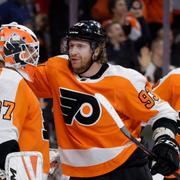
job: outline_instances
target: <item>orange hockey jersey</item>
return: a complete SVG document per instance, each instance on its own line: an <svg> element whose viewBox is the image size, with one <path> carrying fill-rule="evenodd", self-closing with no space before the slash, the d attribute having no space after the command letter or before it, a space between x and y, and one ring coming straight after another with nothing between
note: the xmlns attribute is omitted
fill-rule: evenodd
<svg viewBox="0 0 180 180"><path fill-rule="evenodd" d="M156 94L158 94L161 98L169 103L175 110L180 111L180 89L179 91L180 85L180 68L179 68L172 70L168 75L161 79L159 83L153 90Z"/></svg>
<svg viewBox="0 0 180 180"><path fill-rule="evenodd" d="M49 170L49 141L47 136L47 132L44 128L42 115L38 99L36 97L30 88L20 74L15 71L11 69L4 68L0 68L0 143L2 143L13 139L18 141L20 147L20 151L37 151L41 152L43 156L44 166L44 173L48 174Z"/></svg>
<svg viewBox="0 0 180 180"><path fill-rule="evenodd" d="M171 71L168 75L161 79L159 84L154 88L154 92L159 95L162 99L168 102L179 114L180 117L180 68L178 68L176 69ZM179 145L180 143L180 137L179 134L176 138L176 139ZM180 174L180 169L178 171Z"/></svg>
<svg viewBox="0 0 180 180"><path fill-rule="evenodd" d="M152 119L152 123L163 116L165 116L171 119L176 119L176 112L166 103L161 101L151 93L150 88L144 77L139 73L133 70L124 68L120 66L110 65L103 75L97 79L85 78L81 78L70 70L67 56L57 56L49 59L46 63L35 68L34 77L34 81L29 83L37 96L46 98L50 97L53 98L53 106L57 139L60 151L60 156L62 164L63 174L76 177L91 177L101 175L111 171L118 167L126 161L135 150L137 147L129 141L129 139L123 135L111 117L105 109L93 95L98 92L102 94L109 100L123 120L126 126L135 137L139 137L140 124Z"/></svg>

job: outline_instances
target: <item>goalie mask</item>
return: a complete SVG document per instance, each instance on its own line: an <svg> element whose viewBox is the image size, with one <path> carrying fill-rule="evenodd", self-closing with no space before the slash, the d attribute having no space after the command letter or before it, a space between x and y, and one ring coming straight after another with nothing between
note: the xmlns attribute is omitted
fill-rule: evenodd
<svg viewBox="0 0 180 180"><path fill-rule="evenodd" d="M12 22L14 23L6 24L2 25L0 29L0 60L4 62L6 66L14 67L15 68L19 68L25 65L25 64L29 64L35 66L37 65L39 58L39 42L35 34L28 28L22 25Z"/></svg>

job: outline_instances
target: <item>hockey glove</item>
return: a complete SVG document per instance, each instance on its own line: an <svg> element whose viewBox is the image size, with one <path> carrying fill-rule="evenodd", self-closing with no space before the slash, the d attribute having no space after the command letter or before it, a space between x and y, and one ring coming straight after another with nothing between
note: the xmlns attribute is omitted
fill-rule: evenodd
<svg viewBox="0 0 180 180"><path fill-rule="evenodd" d="M180 134L180 120L177 120L178 133L179 136Z"/></svg>
<svg viewBox="0 0 180 180"><path fill-rule="evenodd" d="M157 161L152 165L151 172L152 175L159 173L165 176L170 175L179 168L179 157L178 159L179 151L179 146L176 141L172 138L166 135L162 135L164 136L160 136L156 141L152 151L158 156Z"/></svg>

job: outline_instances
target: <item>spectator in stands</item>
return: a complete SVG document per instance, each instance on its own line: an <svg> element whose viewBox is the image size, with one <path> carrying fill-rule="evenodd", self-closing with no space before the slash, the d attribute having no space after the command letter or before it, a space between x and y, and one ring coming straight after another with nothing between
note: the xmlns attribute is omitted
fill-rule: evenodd
<svg viewBox="0 0 180 180"><path fill-rule="evenodd" d="M97 0L93 6L91 12L93 19L94 19L100 22L101 23L106 20L112 18L112 16L109 11L108 8L108 0Z"/></svg>
<svg viewBox="0 0 180 180"><path fill-rule="evenodd" d="M117 21L122 25L126 23L128 21L130 23L131 27L131 31L129 35L130 39L134 40L134 41L138 39L141 35L141 28L139 23L136 18L132 15L128 13L128 10L127 5L125 0L109 0L108 7L110 12L112 16L112 18L108 20L103 22L102 24L105 25L107 25L105 24L110 22L108 21Z"/></svg>
<svg viewBox="0 0 180 180"><path fill-rule="evenodd" d="M115 21L114 21L108 25L106 29L107 33L108 39L106 46L107 54L108 61L113 64L117 64L123 66L123 67L132 68L138 70L139 70L139 65L137 55L135 48L134 43L128 36L128 35L130 32L129 25L120 25L119 22Z"/></svg>
<svg viewBox="0 0 180 180"><path fill-rule="evenodd" d="M163 74L162 70L163 64L163 39L161 38L156 38L158 39L154 39L151 46L151 49L145 48L142 49L141 52L140 65L141 63L141 69L144 74L148 79L151 83L156 83L161 77L162 79ZM170 70L174 68L173 66L170 66L169 69Z"/></svg>
<svg viewBox="0 0 180 180"><path fill-rule="evenodd" d="M7 24L13 22L13 21L24 25L29 27L32 28L32 20L28 9L26 5L26 0L7 0L3 2L5 3L0 4L0 25L3 24Z"/></svg>
<svg viewBox="0 0 180 180"><path fill-rule="evenodd" d="M143 3L139 0L128 1L124 0L109 0L108 3L109 12L111 13L112 17L112 18L103 22L102 25L105 26L110 22L113 21L117 21L122 25L127 24L127 22L130 26L130 31L129 35L128 35L131 40L135 41L135 48L137 53L139 54L141 48L147 44L149 43L150 36L148 26L143 15L144 15L144 8ZM139 3L139 6L137 6L137 3Z"/></svg>
<svg viewBox="0 0 180 180"><path fill-rule="evenodd" d="M151 34L150 36L150 30L145 18L146 15L145 8L144 4L142 0L131 0L131 3L129 3L129 12L133 14L136 18L140 24L141 28L141 32L142 36L136 40L136 48L138 51L138 53L140 49L144 46L150 43Z"/></svg>

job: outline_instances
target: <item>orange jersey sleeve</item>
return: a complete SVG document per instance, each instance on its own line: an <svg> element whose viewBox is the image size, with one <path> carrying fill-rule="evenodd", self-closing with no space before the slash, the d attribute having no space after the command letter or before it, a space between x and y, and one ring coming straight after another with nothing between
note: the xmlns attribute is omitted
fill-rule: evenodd
<svg viewBox="0 0 180 180"><path fill-rule="evenodd" d="M50 98L52 97L51 84L49 84L48 76L47 73L48 73L47 70L46 63L38 65L38 67L30 67L33 69L31 70L33 75L31 75L33 80L33 84L31 81L27 81L27 82L31 88L40 99L40 97L43 98Z"/></svg>
<svg viewBox="0 0 180 180"><path fill-rule="evenodd" d="M174 109L179 111L180 109L180 92L179 90L180 86L179 81L180 83L180 68L176 68L178 69L173 70L166 76L160 80L159 84L155 86L153 91L157 94L164 100L168 102Z"/></svg>
<svg viewBox="0 0 180 180"><path fill-rule="evenodd" d="M0 83L1 90L0 95L1 99L0 100L0 120L1 128L0 126L1 132L0 130L1 137L5 137L0 141L7 141L13 139L17 140L19 144L21 151L37 151L41 152L43 156L44 166L44 173L48 174L49 168L49 142L47 132L44 128L44 123L40 107L39 102L34 94L25 81L18 73L13 70L3 68L3 69L0 75L1 80Z"/></svg>

